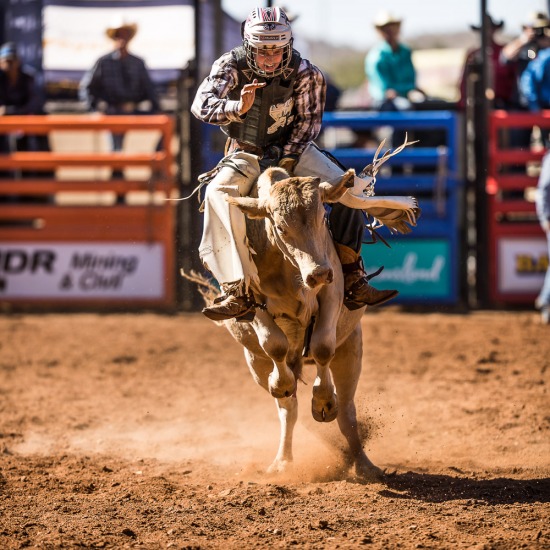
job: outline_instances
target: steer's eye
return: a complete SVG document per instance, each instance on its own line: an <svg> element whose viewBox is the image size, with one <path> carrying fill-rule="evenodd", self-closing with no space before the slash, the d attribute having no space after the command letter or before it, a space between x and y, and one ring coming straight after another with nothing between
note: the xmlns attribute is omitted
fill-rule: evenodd
<svg viewBox="0 0 550 550"><path fill-rule="evenodd" d="M279 224L277 225L276 226L277 232L281 234L281 235L285 235L287 232L286 228L283 226Z"/></svg>

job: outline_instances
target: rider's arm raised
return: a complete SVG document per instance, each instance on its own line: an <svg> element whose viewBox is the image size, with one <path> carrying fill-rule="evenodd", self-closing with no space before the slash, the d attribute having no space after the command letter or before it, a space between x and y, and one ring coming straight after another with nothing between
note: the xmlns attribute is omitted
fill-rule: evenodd
<svg viewBox="0 0 550 550"><path fill-rule="evenodd" d="M222 126L241 120L241 106L239 100L233 100L228 97L231 90L238 85L238 74L236 62L232 54L228 52L215 61L209 74L200 85L192 105L191 111L195 117L206 123Z"/></svg>

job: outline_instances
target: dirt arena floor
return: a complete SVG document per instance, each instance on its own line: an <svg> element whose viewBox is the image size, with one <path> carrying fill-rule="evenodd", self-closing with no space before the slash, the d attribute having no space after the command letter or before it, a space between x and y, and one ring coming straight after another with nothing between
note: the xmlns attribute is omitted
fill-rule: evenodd
<svg viewBox="0 0 550 550"><path fill-rule="evenodd" d="M293 472L275 478L264 473L276 453L279 429L274 400L251 380L240 348L223 329L197 314L5 314L0 317L0 548L175 548L179 549L274 548L462 548L483 549L550 548L550 331L533 312L413 313L392 306L364 315L364 369L356 401L369 458L388 473L382 483L366 484L341 469L340 457L321 434L335 437L336 424L316 424L309 413L313 370L305 369L305 383L299 386L300 416L295 435Z"/></svg>

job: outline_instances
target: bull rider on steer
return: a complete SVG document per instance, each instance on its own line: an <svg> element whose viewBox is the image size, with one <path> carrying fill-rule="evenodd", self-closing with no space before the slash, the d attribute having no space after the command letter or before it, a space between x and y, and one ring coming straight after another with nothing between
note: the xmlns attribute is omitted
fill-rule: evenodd
<svg viewBox="0 0 550 550"><path fill-rule="evenodd" d="M219 126L228 137L225 156L214 169L200 177L201 184L208 183L203 206L205 217L199 252L202 262L220 284L223 293L212 305L203 309L205 315L212 320L251 320L256 306L251 290L259 283L257 270L247 241L245 215L236 207L226 202L226 196L245 196L249 194L259 174L269 166L281 166L292 176L315 176L332 183L339 180L345 170L313 144L321 129L326 93L326 82L321 70L294 50L292 32L288 18L282 9L257 7L251 11L241 28L243 43L215 61L209 74L201 84L191 107L192 114L203 122ZM365 226L365 211L380 219L368 207L374 181L373 177L360 178L355 175L354 184L332 208L328 219L345 277L345 305L350 309L383 304L398 294L397 290L379 290L370 285L360 254ZM403 212L396 211L394 229L401 230L405 227ZM378 214L387 209L373 208Z"/></svg>

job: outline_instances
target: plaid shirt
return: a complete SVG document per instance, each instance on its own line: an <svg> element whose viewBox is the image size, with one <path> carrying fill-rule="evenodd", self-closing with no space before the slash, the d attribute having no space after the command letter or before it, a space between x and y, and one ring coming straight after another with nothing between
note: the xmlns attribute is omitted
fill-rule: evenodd
<svg viewBox="0 0 550 550"><path fill-rule="evenodd" d="M293 98L294 102L295 116L287 143L282 144L284 155L300 155L309 143L316 139L321 129L326 92L325 78L320 70L306 59L302 59L294 85L294 91ZM235 88L245 84L239 81L239 74L236 61L231 52L227 52L214 62L210 73L200 86L191 108L192 113L200 120L207 123L222 126L234 122L241 122L242 118L237 114L238 101L228 99L228 94Z"/></svg>
<svg viewBox="0 0 550 550"><path fill-rule="evenodd" d="M147 100L151 101L153 111L159 111L158 99L152 82L144 62L140 57L129 54L121 59L119 51L114 51L100 58L91 70L85 74L80 84L80 98L85 101L92 109L96 109L99 101L105 101L114 112L124 103L137 103Z"/></svg>

